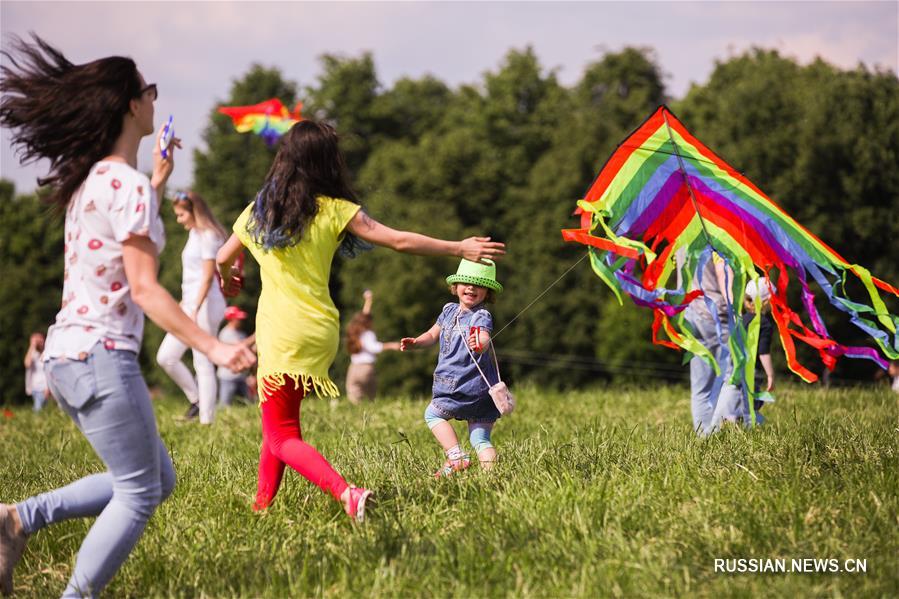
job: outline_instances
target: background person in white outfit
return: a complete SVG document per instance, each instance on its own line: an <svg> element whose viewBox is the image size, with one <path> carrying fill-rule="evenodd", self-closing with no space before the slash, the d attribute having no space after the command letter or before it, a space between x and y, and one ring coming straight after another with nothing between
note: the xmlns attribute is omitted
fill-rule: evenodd
<svg viewBox="0 0 899 599"><path fill-rule="evenodd" d="M26 392L33 400L33 409L36 413L41 410L46 400L48 390L46 378L44 372L44 367L41 359L44 350L45 338L43 334L39 332L35 332L30 337L30 343L24 359L24 364L26 371L25 384Z"/></svg>
<svg viewBox="0 0 899 599"><path fill-rule="evenodd" d="M216 335L224 314L226 301L215 278L215 255L226 238L225 231L202 198L194 192L179 192L172 202L177 221L189 231L188 240L182 252L182 310L205 332ZM192 350L196 379L181 359L188 346L171 334L167 334L160 345L157 355L157 362L182 390L191 403L186 416L192 418L199 415L201 424L211 424L214 419L217 381L215 367L209 359L196 349Z"/></svg>
<svg viewBox="0 0 899 599"><path fill-rule="evenodd" d="M372 321L371 310L373 299L373 294L369 289L363 293L364 303L362 312L355 314L347 328L345 341L347 351L350 355L351 362L347 372L346 387L348 398L352 404L357 404L364 400L374 400L377 390L377 379L374 365L378 354L385 350L399 351L400 347L399 342L393 342L383 343L379 342L372 328Z"/></svg>

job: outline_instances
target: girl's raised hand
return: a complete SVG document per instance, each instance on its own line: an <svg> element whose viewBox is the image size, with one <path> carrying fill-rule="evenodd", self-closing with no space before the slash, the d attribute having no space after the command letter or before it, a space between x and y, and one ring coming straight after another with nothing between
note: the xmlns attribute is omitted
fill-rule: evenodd
<svg viewBox="0 0 899 599"><path fill-rule="evenodd" d="M400 342L400 351L406 351L412 348L415 344L415 338L402 338Z"/></svg>
<svg viewBox="0 0 899 599"><path fill-rule="evenodd" d="M505 244L500 242L492 242L490 237L470 237L461 241L461 257L474 262L480 262L485 258L490 259L495 261L505 254Z"/></svg>

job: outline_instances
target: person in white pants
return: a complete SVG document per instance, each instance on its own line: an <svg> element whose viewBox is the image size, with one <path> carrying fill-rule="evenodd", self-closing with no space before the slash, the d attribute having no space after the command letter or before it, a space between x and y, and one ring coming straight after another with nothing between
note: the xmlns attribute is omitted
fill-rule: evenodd
<svg viewBox="0 0 899 599"><path fill-rule="evenodd" d="M193 192L179 192L172 201L177 222L190 232L182 253L182 295L181 308L205 332L216 335L224 315L226 302L215 276L215 256L227 236L223 227L217 220L202 197ZM193 418L199 415L200 424L211 424L214 418L217 395L217 383L215 367L207 357L196 349L192 350L196 378L181 359L189 347L172 334L166 334L157 353L157 362L182 390L191 403L185 418Z"/></svg>

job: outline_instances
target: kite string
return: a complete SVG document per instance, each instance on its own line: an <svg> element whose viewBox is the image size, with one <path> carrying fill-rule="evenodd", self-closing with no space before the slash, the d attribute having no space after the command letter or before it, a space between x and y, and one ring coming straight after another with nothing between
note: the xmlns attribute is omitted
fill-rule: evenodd
<svg viewBox="0 0 899 599"><path fill-rule="evenodd" d="M581 258L574 263L553 282L546 288L516 315L492 337L494 339L531 307L549 291L553 287L564 278L567 274L581 263L585 258L589 256L589 249L588 253L584 254Z"/></svg>

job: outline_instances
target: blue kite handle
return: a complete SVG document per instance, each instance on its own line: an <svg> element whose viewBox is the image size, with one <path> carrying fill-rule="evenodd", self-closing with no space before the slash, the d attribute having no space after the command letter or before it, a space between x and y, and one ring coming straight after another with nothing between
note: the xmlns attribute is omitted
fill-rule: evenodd
<svg viewBox="0 0 899 599"><path fill-rule="evenodd" d="M167 160L168 156L168 149L174 137L175 133L173 123L173 116L170 115L161 135L159 142L162 158Z"/></svg>

